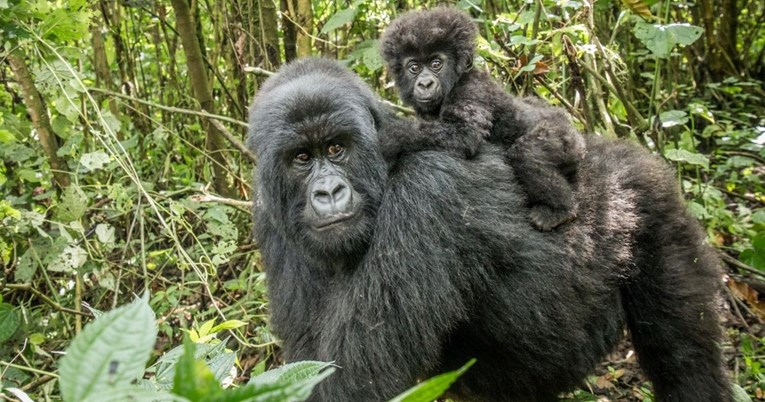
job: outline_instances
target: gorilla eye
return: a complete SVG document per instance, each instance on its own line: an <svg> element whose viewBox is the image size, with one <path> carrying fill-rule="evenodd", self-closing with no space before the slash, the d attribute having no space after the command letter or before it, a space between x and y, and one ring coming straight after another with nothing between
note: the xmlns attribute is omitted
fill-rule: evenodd
<svg viewBox="0 0 765 402"><path fill-rule="evenodd" d="M409 72L413 74L418 74L421 70L421 66L417 63L410 63L408 67Z"/></svg>
<svg viewBox="0 0 765 402"><path fill-rule="evenodd" d="M328 147L327 151L329 156L336 156L341 154L344 150L344 149L343 145L339 144L333 144Z"/></svg>
<svg viewBox="0 0 765 402"><path fill-rule="evenodd" d="M443 66L443 62L439 59L433 59L430 63L430 65L431 69L436 70L438 70L442 68Z"/></svg>
<svg viewBox="0 0 765 402"><path fill-rule="evenodd" d="M299 152L299 153L295 155L294 160L298 162L304 163L310 161L311 157L307 152Z"/></svg>

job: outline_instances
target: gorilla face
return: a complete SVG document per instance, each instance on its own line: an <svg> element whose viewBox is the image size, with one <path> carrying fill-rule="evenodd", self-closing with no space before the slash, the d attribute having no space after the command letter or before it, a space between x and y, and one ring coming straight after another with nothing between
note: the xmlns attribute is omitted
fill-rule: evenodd
<svg viewBox="0 0 765 402"><path fill-rule="evenodd" d="M251 111L251 132L250 141L259 158L257 170L258 184L256 209L262 209L278 230L314 255L340 256L349 254L364 247L370 237L385 175L385 167L376 145L376 133L373 104L356 90L348 89L349 97L331 98L325 95L354 84L338 80L316 79L305 77L284 84L260 94Z"/></svg>
<svg viewBox="0 0 765 402"><path fill-rule="evenodd" d="M396 82L401 92L402 99L408 104L412 105L418 113L427 115L438 114L444 100L460 78L461 73L458 67L457 58L446 53L432 53L434 54L412 55L401 58L401 66L396 77Z"/></svg>

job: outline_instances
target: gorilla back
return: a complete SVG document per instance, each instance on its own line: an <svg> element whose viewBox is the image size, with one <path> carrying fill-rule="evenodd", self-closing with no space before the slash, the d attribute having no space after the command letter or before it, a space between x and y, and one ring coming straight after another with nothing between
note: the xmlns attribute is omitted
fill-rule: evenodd
<svg viewBox="0 0 765 402"><path fill-rule="evenodd" d="M498 401L550 401L579 383L620 339L625 322L632 333L640 362L654 385L658 401L730 401L728 383L723 372L717 342L720 336L714 302L719 280L716 262L705 245L697 225L687 216L673 179L664 164L629 144L589 139L587 159L582 163L577 199L581 200L579 219L560 231L544 233L531 228L523 194L497 148L486 144L477 158L467 161L434 151L412 153L401 158L389 171L379 152L376 134L385 130L412 130L410 123L382 111L374 95L350 72L327 60L307 59L288 65L266 83L251 109L249 145L257 152L255 230L267 274L274 331L282 338L287 360L333 360L341 369L320 385L312 399L326 401L380 401L388 399L426 377L461 365L473 356L479 360L453 387L451 396L459 400Z"/></svg>

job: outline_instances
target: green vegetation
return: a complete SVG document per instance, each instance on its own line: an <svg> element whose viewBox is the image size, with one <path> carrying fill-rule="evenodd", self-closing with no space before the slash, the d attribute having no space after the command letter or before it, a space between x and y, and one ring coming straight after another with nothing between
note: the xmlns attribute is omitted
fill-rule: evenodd
<svg viewBox="0 0 765 402"><path fill-rule="evenodd" d="M288 60L311 54L343 60L387 100L398 101L379 54L376 39L396 14L423 4L415 1L237 0L0 0L0 393L5 399L83 401L134 397L138 400L278 400L272 395L291 395L298 401L333 368L317 362L268 371L283 364L277 343L267 328L268 303L258 249L250 236L249 197L253 156L243 146L248 104L265 78ZM455 5L471 11L481 28L477 68L486 68L514 94L536 94L568 110L576 124L586 133L635 140L675 165L691 213L701 221L727 269L724 321L730 341L723 344L733 378L750 397L765 399L765 143L765 2L748 0L700 0L696 2L636 0L582 2L577 0L462 0ZM565 397L576 400L651 400L651 386L642 379L627 345L592 376L586 387ZM424 400L436 397L459 373L437 378L412 394Z"/></svg>

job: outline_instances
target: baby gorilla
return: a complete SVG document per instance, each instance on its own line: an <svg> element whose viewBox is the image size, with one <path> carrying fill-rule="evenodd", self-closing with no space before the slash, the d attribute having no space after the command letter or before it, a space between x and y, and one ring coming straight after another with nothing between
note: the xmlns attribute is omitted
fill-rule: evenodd
<svg viewBox="0 0 765 402"><path fill-rule="evenodd" d="M576 204L573 194L577 167L584 154L584 139L572 126L563 111L534 98L514 98L486 73L472 68L477 30L469 15L459 10L441 7L428 11L409 12L393 21L382 37L382 53L403 101L414 108L420 120L418 130L404 132L397 130L381 139L381 148L386 158L395 160L401 153L429 149L443 149L467 158L473 157L484 140L505 146L508 163L513 166L531 204L530 219L539 230L550 230L576 218Z"/></svg>

